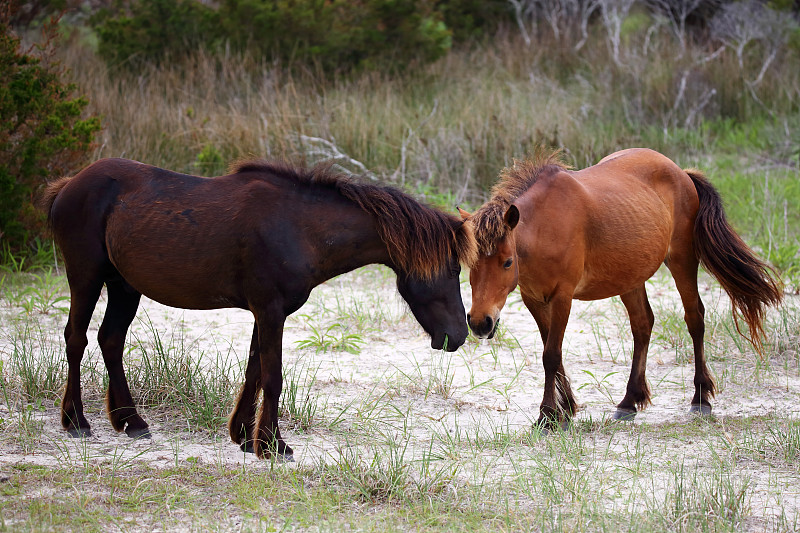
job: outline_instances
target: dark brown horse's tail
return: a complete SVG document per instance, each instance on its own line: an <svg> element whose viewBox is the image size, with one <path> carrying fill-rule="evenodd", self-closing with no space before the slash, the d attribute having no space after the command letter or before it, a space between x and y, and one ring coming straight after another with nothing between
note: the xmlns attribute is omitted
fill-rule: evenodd
<svg viewBox="0 0 800 533"><path fill-rule="evenodd" d="M780 304L783 296L781 280L771 267L756 257L752 251L734 231L727 221L719 194L716 190L700 171L694 169L684 170L691 178L697 191L700 203L694 229L694 245L695 251L703 267L718 280L731 299L735 324L738 332L752 344L758 353L762 354L763 323L767 306ZM737 313L743 317L749 329L749 335L740 330Z"/></svg>
<svg viewBox="0 0 800 533"><path fill-rule="evenodd" d="M69 177L63 177L49 183L38 200L38 207L47 214L48 223L51 223L51 210L56 198L65 185L66 185L71 178Z"/></svg>

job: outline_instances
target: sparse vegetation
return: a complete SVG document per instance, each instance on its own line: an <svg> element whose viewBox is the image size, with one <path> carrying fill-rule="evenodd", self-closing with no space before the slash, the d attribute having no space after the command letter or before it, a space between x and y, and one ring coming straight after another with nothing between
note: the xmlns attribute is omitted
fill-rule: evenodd
<svg viewBox="0 0 800 533"><path fill-rule="evenodd" d="M91 346L83 363L84 396L95 435L88 439L71 439L59 428L58 404L64 369L61 315L24 311L25 300L2 299L0 341L0 446L4 459L0 464L0 517L7 523L30 529L170 529L189 522L197 529L226 529L240 523L244 529L317 528L460 530L697 531L791 531L799 525L800 510L794 497L800 432L792 410L800 397L800 373L795 342L797 331L797 302L769 314L773 346L762 361L746 348L732 351L735 330L716 325L730 320L720 289L706 290L707 342L721 390L715 404L716 416L706 420L683 415L691 395L691 363L669 333L653 339L649 369L654 404L630 424L607 419L623 392L630 358L598 354L627 331L617 324L615 303L577 303L570 333L569 372L584 408L570 429L546 434L534 426L541 383L539 336L525 308L513 302L504 312L505 328L516 333L486 344L472 340L455 353L429 352L426 340L408 320L386 269L371 266L318 287L304 309L287 321L287 344L307 338L309 317L316 316L321 329L335 323L367 331L390 324L401 331L369 338L357 355L340 348L287 350L280 410L282 430L296 447L297 466L273 464L242 453L228 439L224 421L240 382L252 324L249 313L192 315L145 302L146 313L134 324L125 361L132 390L153 430L152 440L135 441L113 433L102 411L106 375L98 349ZM657 325L677 301L668 277L657 277L650 285ZM340 304L360 309L383 307L383 313L340 315ZM24 278L24 285L43 282L18 272L9 279ZM667 320L663 329L684 327Z"/></svg>
<svg viewBox="0 0 800 533"><path fill-rule="evenodd" d="M252 326L249 312L185 314L146 302L130 333L124 361L134 397L154 432L151 440L133 441L112 431L104 414L105 368L94 338L82 363L84 397L94 436L70 440L59 426L58 410L65 371L63 332L68 289L51 242L32 233L24 251L3 237L0 270L0 530L138 530L591 531L797 531L800 525L797 491L800 450L800 306L791 293L784 308L770 311L763 360L737 334L724 295L704 277L701 294L706 305L706 349L719 389L711 419L694 419L685 414L692 391L691 347L671 277L658 275L647 285L656 320L647 367L654 404L628 424L608 420L612 404L622 398L630 363L630 329L619 302L574 303L564 360L583 409L569 429L546 434L534 427L542 383L540 335L516 293L509 298L497 336L489 343L472 340L454 353L435 353L395 292L393 273L375 266L327 282L287 323L284 342L284 387L280 405L282 431L297 450L295 466L258 461L230 443L224 423L242 378ZM82 95L75 108L104 121L89 158L123 156L185 172L216 176L238 157L287 157L312 163L331 158L343 171L398 185L446 209L479 206L501 168L541 144L561 147L572 164L582 167L617 149L637 145L660 150L685 167L700 166L720 191L735 228L784 275L788 293L800 291L800 44L797 19L787 2L722 2L512 0L500 6L511 18L497 30L495 14L469 19L485 2L437 2L436 24L423 27L436 53L396 69L370 70L371 55L353 56L349 67L325 75L294 57L285 65L249 47L201 46L174 33L184 51L152 61L126 61L132 68L110 68L94 47L98 35L68 16L61 20L66 39L56 55ZM97 19L133 44L154 27L137 27L134 12L129 20ZM130 4L192 10L200 6L185 1ZM452 33L454 45L444 52L440 20ZM56 175L31 173L31 190ZM121 54L122 43L102 51Z"/></svg>

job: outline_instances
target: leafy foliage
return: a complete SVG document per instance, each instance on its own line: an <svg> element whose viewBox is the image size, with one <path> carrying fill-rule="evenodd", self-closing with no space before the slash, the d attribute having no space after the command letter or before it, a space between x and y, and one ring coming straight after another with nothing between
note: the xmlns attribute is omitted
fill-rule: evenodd
<svg viewBox="0 0 800 533"><path fill-rule="evenodd" d="M170 56L183 56L200 46L211 46L218 31L214 10L194 0L147 0L133 2L129 8L103 9L91 18L100 42L99 53L108 63L115 64L126 62L133 68L144 62L161 61Z"/></svg>
<svg viewBox="0 0 800 533"><path fill-rule="evenodd" d="M81 118L88 101L83 96L74 96L75 85L61 82L62 71L57 63L49 59L47 52L52 49L54 32L50 31L48 40L35 52L21 50L20 39L12 33L9 23L10 11L7 6L0 4L0 237L14 248L22 248L34 239L42 230L43 215L34 209L34 198L46 179L62 175L75 168L82 160L100 126L98 117Z"/></svg>
<svg viewBox="0 0 800 533"><path fill-rule="evenodd" d="M367 0L356 2L348 0L223 0L216 9L193 0L134 0L127 5L99 12L92 20L101 43L101 54L112 64L126 63L133 66L145 61L162 62L169 57L180 57L199 47L212 50L228 44L236 50L252 50L287 64L297 62L317 65L327 72L349 71L353 69L401 70L408 64L435 60L450 49L454 32L462 38L475 36L489 26L504 9L499 2L407 0Z"/></svg>

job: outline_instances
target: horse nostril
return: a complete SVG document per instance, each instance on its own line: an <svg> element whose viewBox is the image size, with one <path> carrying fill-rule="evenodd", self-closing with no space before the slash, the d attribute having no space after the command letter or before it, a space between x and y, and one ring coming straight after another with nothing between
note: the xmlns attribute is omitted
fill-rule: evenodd
<svg viewBox="0 0 800 533"><path fill-rule="evenodd" d="M493 320L491 317L487 316L486 319L486 330L488 331L492 331L493 327Z"/></svg>

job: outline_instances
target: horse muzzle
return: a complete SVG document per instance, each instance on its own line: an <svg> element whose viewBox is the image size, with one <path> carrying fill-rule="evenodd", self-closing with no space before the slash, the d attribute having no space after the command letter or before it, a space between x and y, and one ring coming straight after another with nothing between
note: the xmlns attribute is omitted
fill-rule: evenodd
<svg viewBox="0 0 800 533"><path fill-rule="evenodd" d="M499 318L496 319L488 315L485 316L483 320L477 320L473 321L471 315L467 314L467 321L474 335L479 338L484 339L489 339L493 338L497 330L499 323Z"/></svg>
<svg viewBox="0 0 800 533"><path fill-rule="evenodd" d="M453 335L446 333L439 335L431 335L431 348L435 350L445 350L448 352L454 352L463 345L468 334L468 329L464 327L464 332L460 331Z"/></svg>

